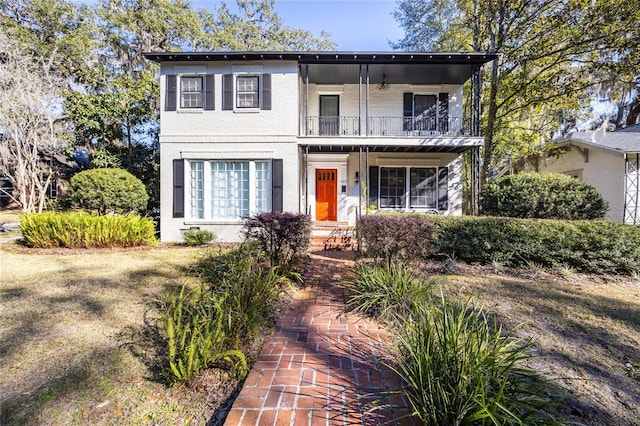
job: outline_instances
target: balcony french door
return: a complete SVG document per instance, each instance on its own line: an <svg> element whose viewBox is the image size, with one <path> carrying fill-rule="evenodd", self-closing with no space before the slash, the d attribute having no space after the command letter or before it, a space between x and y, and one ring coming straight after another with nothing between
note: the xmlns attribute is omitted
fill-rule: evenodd
<svg viewBox="0 0 640 426"><path fill-rule="evenodd" d="M437 116L436 110L437 106L437 99L435 95L414 95L414 130L419 131L432 131L436 130L437 124L436 120Z"/></svg>
<svg viewBox="0 0 640 426"><path fill-rule="evenodd" d="M322 95L319 98L320 100L319 135L340 135L339 122L339 95Z"/></svg>

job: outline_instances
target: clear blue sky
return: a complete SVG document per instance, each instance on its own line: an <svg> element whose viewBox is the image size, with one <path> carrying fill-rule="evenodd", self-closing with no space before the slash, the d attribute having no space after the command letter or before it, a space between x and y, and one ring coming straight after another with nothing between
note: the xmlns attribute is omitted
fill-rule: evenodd
<svg viewBox="0 0 640 426"><path fill-rule="evenodd" d="M314 35L319 36L322 30L329 32L332 38L337 44L338 50L349 51L368 51L391 50L388 41L396 41L402 37L403 33L392 16L396 4L395 0L275 0L275 7L276 11L286 25L311 31ZM191 0L191 4L194 9L211 7L211 0ZM226 2L232 10L235 5L235 0L227 0ZM214 3L222 3L222 0L215 0Z"/></svg>

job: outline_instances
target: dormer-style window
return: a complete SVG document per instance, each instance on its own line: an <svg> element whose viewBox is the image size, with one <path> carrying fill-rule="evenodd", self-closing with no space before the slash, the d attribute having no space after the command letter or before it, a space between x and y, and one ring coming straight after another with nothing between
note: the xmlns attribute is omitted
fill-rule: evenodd
<svg viewBox="0 0 640 426"><path fill-rule="evenodd" d="M186 109L191 108L202 108L203 88L203 78L200 76L182 76L180 79L180 108Z"/></svg>
<svg viewBox="0 0 640 426"><path fill-rule="evenodd" d="M259 108L259 76L237 76L236 81L236 108Z"/></svg>

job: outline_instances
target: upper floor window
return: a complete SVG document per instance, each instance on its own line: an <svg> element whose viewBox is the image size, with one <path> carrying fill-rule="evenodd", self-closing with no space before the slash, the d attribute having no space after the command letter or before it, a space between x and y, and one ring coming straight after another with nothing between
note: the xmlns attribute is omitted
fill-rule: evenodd
<svg viewBox="0 0 640 426"><path fill-rule="evenodd" d="M236 108L259 108L259 76L237 76L236 81Z"/></svg>
<svg viewBox="0 0 640 426"><path fill-rule="evenodd" d="M182 75L168 74L166 78L165 104L164 111L175 111L179 109L190 110L198 109L211 110L215 110L215 79L213 74L197 75Z"/></svg>
<svg viewBox="0 0 640 426"><path fill-rule="evenodd" d="M184 76L180 78L180 108L202 108L202 91L203 87L202 80L203 80L201 76L192 76L186 77Z"/></svg>
<svg viewBox="0 0 640 426"><path fill-rule="evenodd" d="M235 110L239 111L246 110L271 110L271 74L248 75L246 74L224 74L222 79L223 85L222 110Z"/></svg>

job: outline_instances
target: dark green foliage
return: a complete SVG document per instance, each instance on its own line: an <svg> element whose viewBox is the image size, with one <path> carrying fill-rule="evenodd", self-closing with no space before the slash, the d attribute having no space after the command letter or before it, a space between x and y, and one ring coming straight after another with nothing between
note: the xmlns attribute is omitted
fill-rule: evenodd
<svg viewBox="0 0 640 426"><path fill-rule="evenodd" d="M221 360L231 363L234 370L241 374L245 374L248 368L245 356L240 350L227 349L227 325L230 321L229 314L225 307L228 295L224 293L220 295L204 291L199 287L190 290L184 284L179 293L167 293L162 302L162 310L167 313L162 319L164 329L167 335L167 341L169 356L169 368L171 373L166 375L173 384L188 383L201 369Z"/></svg>
<svg viewBox="0 0 640 426"><path fill-rule="evenodd" d="M283 212L285 213L264 213L249 218L245 221L244 230L247 239L256 241L264 252L268 254L272 267L277 265L287 270L295 268L295 264L305 252L309 244L311 229L311 218L307 215Z"/></svg>
<svg viewBox="0 0 640 426"><path fill-rule="evenodd" d="M259 248L251 244L244 244L238 248L222 253L206 255L198 264L196 270L202 282L190 290L183 288L181 292L166 295L162 306L163 314L163 325L169 351L169 362L167 375L173 383L186 383L202 369L220 361L230 363L234 371L244 375L247 369L246 359L242 351L261 331L270 326L274 302L279 298L284 285L290 281L279 274L280 267L266 267Z"/></svg>
<svg viewBox="0 0 640 426"><path fill-rule="evenodd" d="M434 226L431 222L422 219L404 216L374 215L361 216L358 222L358 233L363 246L369 256L378 259L385 260L388 266L394 260L408 261L426 258L433 253Z"/></svg>
<svg viewBox="0 0 640 426"><path fill-rule="evenodd" d="M533 263L553 268L571 267L578 271L597 273L632 274L640 271L640 227L620 224L600 220L590 221L569 221L484 217L464 217L428 216L420 217L414 216L396 216L397 235L403 235L404 221L424 220L431 226L435 225L433 240L425 242L429 248L433 247L432 253L448 255L465 262L487 264L498 262L505 266L523 267ZM421 244L418 239L407 236L408 240L398 240L398 245ZM368 247L368 234L361 234L364 244Z"/></svg>
<svg viewBox="0 0 640 426"><path fill-rule="evenodd" d="M484 215L526 218L559 219L573 220L580 219L594 219L603 218L609 207L597 190L575 178L566 175L554 173L541 174L535 173L522 173L514 175L505 176L489 183L481 195L481 209Z"/></svg>
<svg viewBox="0 0 640 426"><path fill-rule="evenodd" d="M81 208L103 214L109 212L119 213L142 212L146 209L148 197L144 184L132 174L122 169L90 169L74 175L71 179L71 197Z"/></svg>
<svg viewBox="0 0 640 426"><path fill-rule="evenodd" d="M214 240L214 236L211 232L204 230L194 229L190 229L184 232L184 241L186 245L190 246L194 246L203 245L209 243Z"/></svg>
<svg viewBox="0 0 640 426"><path fill-rule="evenodd" d="M98 216L84 212L46 212L21 215L20 222L21 233L25 242L32 246L41 248L58 247L78 248L103 247L126 247L150 245L157 243L153 220L133 214L124 216L114 215L106 215Z"/></svg>
<svg viewBox="0 0 640 426"><path fill-rule="evenodd" d="M526 352L530 342L524 342L504 334L500 326L488 320L483 311L469 302L462 305L440 298L440 303L431 304L421 303L415 304L411 317L396 330L395 339L398 350L396 364L390 366L404 382L403 392L409 399L414 415L427 425L512 425L553 423L553 419L547 418L544 414L553 403L548 385L538 379L533 371L524 367L524 362L533 357Z"/></svg>

